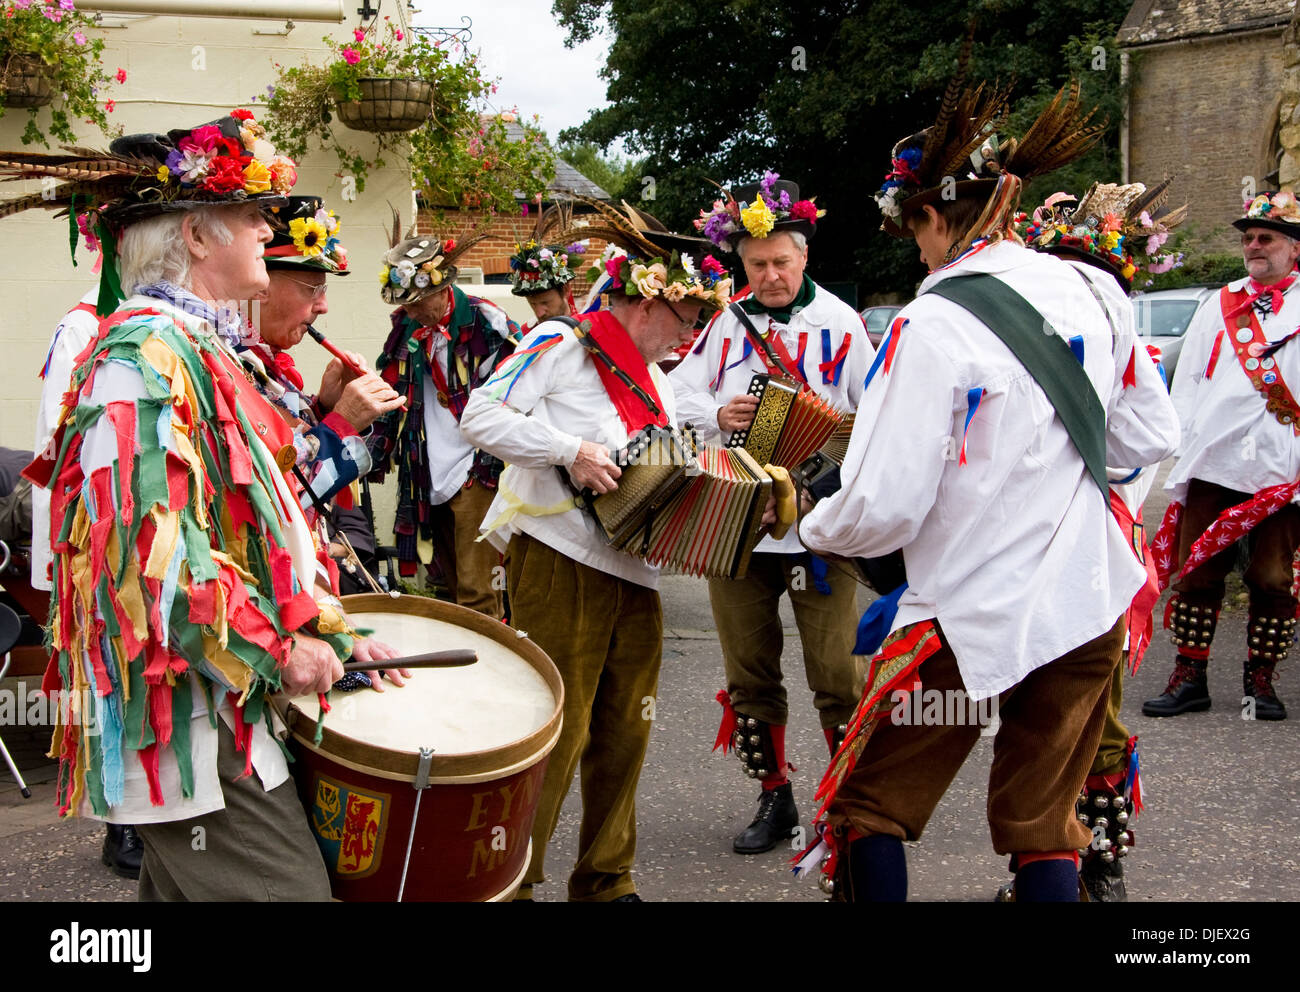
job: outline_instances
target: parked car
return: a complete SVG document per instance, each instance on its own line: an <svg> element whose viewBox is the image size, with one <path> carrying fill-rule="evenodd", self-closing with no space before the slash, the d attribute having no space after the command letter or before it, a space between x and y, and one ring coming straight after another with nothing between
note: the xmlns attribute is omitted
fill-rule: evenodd
<svg viewBox="0 0 1300 992"><path fill-rule="evenodd" d="M864 308L859 314L866 327L869 340L874 348L879 348L893 318L903 307L896 305L881 305Z"/></svg>
<svg viewBox="0 0 1300 992"><path fill-rule="evenodd" d="M1185 338L1185 334L1194 317L1202 307L1217 305L1218 290L1210 287L1199 286L1134 294L1133 299L1137 331L1142 340L1161 349L1167 381L1172 383Z"/></svg>

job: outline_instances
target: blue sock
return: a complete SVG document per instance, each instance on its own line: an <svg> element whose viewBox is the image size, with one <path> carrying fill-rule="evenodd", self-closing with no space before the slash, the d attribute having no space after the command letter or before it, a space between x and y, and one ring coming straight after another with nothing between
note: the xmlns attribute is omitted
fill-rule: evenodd
<svg viewBox="0 0 1300 992"><path fill-rule="evenodd" d="M1073 859L1036 860L1018 869L1015 878L1015 898L1017 902L1078 902L1078 872Z"/></svg>
<svg viewBox="0 0 1300 992"><path fill-rule="evenodd" d="M886 835L870 835L854 841L850 847L850 868L855 902L905 902L907 895L907 877L905 853L901 839Z"/></svg>

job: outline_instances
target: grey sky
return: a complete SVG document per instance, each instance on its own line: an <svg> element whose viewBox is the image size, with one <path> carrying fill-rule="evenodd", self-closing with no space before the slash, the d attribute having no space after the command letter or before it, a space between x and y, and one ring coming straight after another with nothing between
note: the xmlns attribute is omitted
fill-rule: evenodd
<svg viewBox="0 0 1300 992"><path fill-rule="evenodd" d="M539 113L542 126L553 141L563 128L580 124L592 109L605 105L605 83L597 76L608 48L608 40L600 37L572 50L563 47L564 33L552 17L550 0L416 0L417 14L412 18L415 26L460 26L464 15L472 20L470 49L480 51L487 76L499 77L499 89L491 99L496 110L508 110L517 105L523 119Z"/></svg>

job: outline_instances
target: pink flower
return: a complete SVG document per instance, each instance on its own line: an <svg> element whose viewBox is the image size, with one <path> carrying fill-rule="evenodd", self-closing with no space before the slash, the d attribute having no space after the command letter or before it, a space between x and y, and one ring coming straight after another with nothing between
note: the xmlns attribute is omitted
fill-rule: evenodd
<svg viewBox="0 0 1300 992"><path fill-rule="evenodd" d="M120 84L126 82L127 74L124 68L119 67L115 75L116 80Z"/></svg>
<svg viewBox="0 0 1300 992"><path fill-rule="evenodd" d="M345 61L350 65L355 65L360 61L361 57L357 51L349 47L345 47L342 51L342 55Z"/></svg>
<svg viewBox="0 0 1300 992"><path fill-rule="evenodd" d="M521 204L521 216L528 216L530 211L529 204L525 202Z"/></svg>
<svg viewBox="0 0 1300 992"><path fill-rule="evenodd" d="M404 38L404 34L401 30L397 30L394 34L395 39L398 41L402 41Z"/></svg>
<svg viewBox="0 0 1300 992"><path fill-rule="evenodd" d="M59 5L64 11L72 11L75 9L74 0L60 0Z"/></svg>
<svg viewBox="0 0 1300 992"><path fill-rule="evenodd" d="M354 38L357 43L361 43L364 39L365 35L364 29L356 28L353 33L354 33Z"/></svg>
<svg viewBox="0 0 1300 992"><path fill-rule="evenodd" d="M110 113L114 112L115 108L115 101L111 99L106 102L105 107L106 111Z"/></svg>
<svg viewBox="0 0 1300 992"><path fill-rule="evenodd" d="M614 256L607 260L605 266L607 274L614 280L615 287L621 285L619 275L622 264L626 259L626 256Z"/></svg>
<svg viewBox="0 0 1300 992"><path fill-rule="evenodd" d="M706 255L702 261L700 267L702 272L708 275L720 276L724 271L723 266L711 255Z"/></svg>
<svg viewBox="0 0 1300 992"><path fill-rule="evenodd" d="M77 45L85 45L87 42L87 37L80 31L74 32L73 39ZM9 15L9 10L5 12Z"/></svg>

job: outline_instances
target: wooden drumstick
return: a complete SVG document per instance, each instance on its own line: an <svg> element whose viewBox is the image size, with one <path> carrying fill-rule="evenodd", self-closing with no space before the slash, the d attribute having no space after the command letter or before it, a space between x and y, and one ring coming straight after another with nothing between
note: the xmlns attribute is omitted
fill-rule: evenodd
<svg viewBox="0 0 1300 992"><path fill-rule="evenodd" d="M376 659L369 661L351 661L343 664L344 672L444 667L461 667L476 663L478 659L477 652L467 649L452 650L426 653L390 659Z"/></svg>

